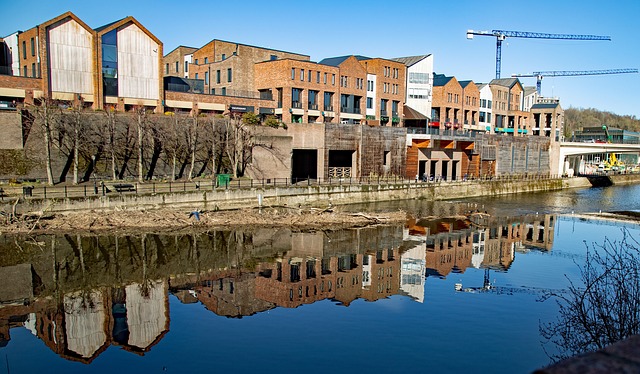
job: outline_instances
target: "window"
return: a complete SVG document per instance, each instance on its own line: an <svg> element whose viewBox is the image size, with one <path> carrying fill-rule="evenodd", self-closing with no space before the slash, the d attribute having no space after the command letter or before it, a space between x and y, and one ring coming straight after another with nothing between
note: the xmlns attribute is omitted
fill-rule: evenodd
<svg viewBox="0 0 640 374"><path fill-rule="evenodd" d="M308 82L311 82L312 80L312 71L309 71L308 74Z"/></svg>
<svg viewBox="0 0 640 374"><path fill-rule="evenodd" d="M26 59L27 58L26 41L23 41L22 43L23 55L23 59ZM26 68L25 70L25 77L26 75Z"/></svg>
<svg viewBox="0 0 640 374"><path fill-rule="evenodd" d="M366 102L366 108L369 109L373 109L373 98L369 97L367 97Z"/></svg>
<svg viewBox="0 0 640 374"><path fill-rule="evenodd" d="M175 70L177 74L179 71L179 63L177 60L175 64Z"/></svg>
<svg viewBox="0 0 640 374"><path fill-rule="evenodd" d="M32 63L32 77L35 77L33 78L37 77L36 68L36 64L34 63Z"/></svg>
<svg viewBox="0 0 640 374"><path fill-rule="evenodd" d="M302 108L300 100L301 98L301 89L296 88L292 88L292 100L291 107L294 108Z"/></svg>
<svg viewBox="0 0 640 374"><path fill-rule="evenodd" d="M398 115L398 111L399 103L398 101L392 101L392 113L395 117L396 116Z"/></svg>
<svg viewBox="0 0 640 374"><path fill-rule="evenodd" d="M166 67L166 74L169 74L169 65L167 62Z"/></svg>
<svg viewBox="0 0 640 374"><path fill-rule="evenodd" d="M317 71L316 78L316 83L320 83L320 73L321 72Z"/></svg>
<svg viewBox="0 0 640 374"><path fill-rule="evenodd" d="M208 64L208 57L205 57L204 62L204 64Z"/></svg>
<svg viewBox="0 0 640 374"><path fill-rule="evenodd" d="M207 70L205 73L205 84L208 85L209 83L209 73Z"/></svg>
<svg viewBox="0 0 640 374"><path fill-rule="evenodd" d="M216 83L219 84L221 83L221 72L222 71L218 70L216 72Z"/></svg>
<svg viewBox="0 0 640 374"><path fill-rule="evenodd" d="M318 110L317 99L319 93L318 91L310 90L308 92L308 109L311 110Z"/></svg>
<svg viewBox="0 0 640 374"><path fill-rule="evenodd" d="M430 83L429 82L429 74L425 73L418 73L413 72L409 73L409 83L426 84Z"/></svg>
<svg viewBox="0 0 640 374"><path fill-rule="evenodd" d="M215 95L215 88L211 88L211 94L214 95Z"/></svg>
<svg viewBox="0 0 640 374"><path fill-rule="evenodd" d="M487 101L488 107L488 109L491 109L492 107L492 101L490 100Z"/></svg>
<svg viewBox="0 0 640 374"><path fill-rule="evenodd" d="M35 42L34 38L32 38L30 39L31 55L34 56L35 56Z"/></svg>
<svg viewBox="0 0 640 374"><path fill-rule="evenodd" d="M387 106L388 100L384 99L381 99L380 104L380 109L381 115L387 115Z"/></svg>
<svg viewBox="0 0 640 374"><path fill-rule="evenodd" d="M223 53L221 56L221 60L225 60L226 58L226 54Z"/></svg>
<svg viewBox="0 0 640 374"><path fill-rule="evenodd" d="M335 74L332 74L332 85L335 85Z"/></svg>
<svg viewBox="0 0 640 374"><path fill-rule="evenodd" d="M389 165L390 163L390 151L384 151L383 154L383 166Z"/></svg>
<svg viewBox="0 0 640 374"><path fill-rule="evenodd" d="M198 65L198 59L195 59L195 64Z"/></svg>
<svg viewBox="0 0 640 374"><path fill-rule="evenodd" d="M26 77L27 77L27 66L25 66L27 65L23 66L23 76Z"/></svg>
<svg viewBox="0 0 640 374"><path fill-rule="evenodd" d="M226 87L222 87L221 90L221 94L222 96L226 96Z"/></svg>
<svg viewBox="0 0 640 374"><path fill-rule="evenodd" d="M232 68L228 68L227 71L228 82L232 82Z"/></svg>
<svg viewBox="0 0 640 374"><path fill-rule="evenodd" d="M327 84L328 73L324 73L324 84Z"/></svg>
<svg viewBox="0 0 640 374"><path fill-rule="evenodd" d="M273 61L277 60L277 56L275 55L270 55L270 60Z"/></svg>
<svg viewBox="0 0 640 374"><path fill-rule="evenodd" d="M295 68L292 68L291 73L291 79L294 80L295 78Z"/></svg>
<svg viewBox="0 0 640 374"><path fill-rule="evenodd" d="M188 63L189 65L188 61L185 61L184 66L184 72L187 73L188 71Z"/></svg>
<svg viewBox="0 0 640 374"><path fill-rule="evenodd" d="M303 81L304 81L304 76L305 70L303 69L301 69L300 76L300 80Z"/></svg>
<svg viewBox="0 0 640 374"><path fill-rule="evenodd" d="M198 79L198 73L195 73L195 79Z"/></svg>
<svg viewBox="0 0 640 374"><path fill-rule="evenodd" d="M372 80L368 80L367 83L367 91L373 92L373 82Z"/></svg>

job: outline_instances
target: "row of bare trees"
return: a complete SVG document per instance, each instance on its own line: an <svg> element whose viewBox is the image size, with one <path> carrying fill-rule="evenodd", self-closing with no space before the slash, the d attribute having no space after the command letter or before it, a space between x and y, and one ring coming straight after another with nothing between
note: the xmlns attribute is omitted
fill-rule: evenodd
<svg viewBox="0 0 640 374"><path fill-rule="evenodd" d="M143 106L133 107L131 111L124 113L108 108L103 111L95 111L86 108L81 101L71 103L51 100L42 100L27 108L27 114L33 121L33 125L40 137L37 145L31 147L44 161L48 184L54 184L57 172L61 181L66 181L70 172L74 185L97 175L115 180L135 177L141 182L163 175L170 179L190 179L207 174L228 173L236 177L243 175L250 160L253 146L252 126L260 122L254 114L250 113L243 116L216 116L194 115L188 112L170 112L163 114L154 114Z"/></svg>

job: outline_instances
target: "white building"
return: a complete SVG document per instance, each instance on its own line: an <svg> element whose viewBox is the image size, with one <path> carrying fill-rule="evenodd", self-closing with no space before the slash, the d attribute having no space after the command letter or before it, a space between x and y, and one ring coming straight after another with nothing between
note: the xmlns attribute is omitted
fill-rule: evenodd
<svg viewBox="0 0 640 374"><path fill-rule="evenodd" d="M479 125L488 132L494 133L493 119L492 112L492 105L493 101L492 92L490 88L489 84L478 84L478 87L480 94Z"/></svg>
<svg viewBox="0 0 640 374"><path fill-rule="evenodd" d="M410 126L412 120L422 121L429 120L431 115L433 82L433 55L430 54L426 55L414 56L395 58L391 60L401 62L407 66L407 70L405 108L410 107L402 112L405 114L405 123L408 119ZM421 125L420 123L415 125Z"/></svg>
<svg viewBox="0 0 640 374"><path fill-rule="evenodd" d="M521 104L522 110L526 112L530 112L533 105L536 104L539 96L535 86L523 86L524 92L522 98L522 102Z"/></svg>
<svg viewBox="0 0 640 374"><path fill-rule="evenodd" d="M20 76L20 68L18 42L18 36L21 32L20 30L1 39L0 46L2 46L1 42L4 42L5 46L5 50L0 52L0 54L4 52L4 56L0 56L5 60L6 65L10 66L11 70L6 72L0 71L0 74L9 75Z"/></svg>

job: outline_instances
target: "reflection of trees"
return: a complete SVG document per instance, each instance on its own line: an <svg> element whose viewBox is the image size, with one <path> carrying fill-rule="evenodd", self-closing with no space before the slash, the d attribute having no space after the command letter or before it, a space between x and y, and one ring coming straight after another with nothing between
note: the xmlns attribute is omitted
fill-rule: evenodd
<svg viewBox="0 0 640 374"><path fill-rule="evenodd" d="M557 300L560 310L556 321L540 325L541 333L547 344L551 343L558 349L558 353L549 356L554 360L564 359L582 353L599 350L613 343L640 332L640 258L639 243L625 232L621 241L610 241L606 239L603 245L595 245L588 251L585 264L580 267L581 284L571 283L567 293L549 295Z"/></svg>

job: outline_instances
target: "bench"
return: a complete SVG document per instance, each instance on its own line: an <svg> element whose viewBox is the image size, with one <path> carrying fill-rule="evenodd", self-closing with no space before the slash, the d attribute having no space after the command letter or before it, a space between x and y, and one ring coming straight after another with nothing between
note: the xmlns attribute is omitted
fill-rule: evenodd
<svg viewBox="0 0 640 374"><path fill-rule="evenodd" d="M135 185L131 184L119 183L121 184L114 184L113 187L117 192L136 191L136 189Z"/></svg>

